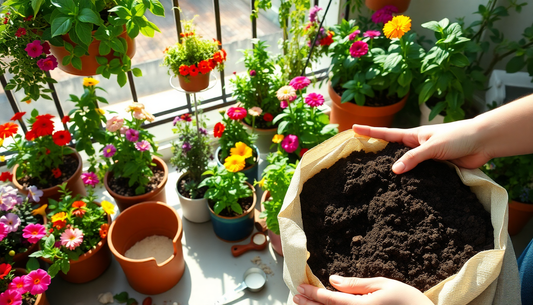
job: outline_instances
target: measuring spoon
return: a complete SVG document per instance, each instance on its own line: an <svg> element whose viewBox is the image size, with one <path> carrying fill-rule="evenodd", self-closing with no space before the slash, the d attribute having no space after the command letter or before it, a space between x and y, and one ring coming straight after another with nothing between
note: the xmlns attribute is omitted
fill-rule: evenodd
<svg viewBox="0 0 533 305"><path fill-rule="evenodd" d="M234 300L234 295L239 292L247 288L253 292L257 292L261 290L264 286L266 282L266 275L262 269L255 267L247 269L243 276L244 280L232 291L225 294L219 299L215 303L215 305L222 305Z"/></svg>
<svg viewBox="0 0 533 305"><path fill-rule="evenodd" d="M252 235L250 243L245 245L236 245L232 246L231 252L234 257L237 257L248 251L253 250L262 250L266 247L267 243L267 239L265 234L262 232L258 232Z"/></svg>

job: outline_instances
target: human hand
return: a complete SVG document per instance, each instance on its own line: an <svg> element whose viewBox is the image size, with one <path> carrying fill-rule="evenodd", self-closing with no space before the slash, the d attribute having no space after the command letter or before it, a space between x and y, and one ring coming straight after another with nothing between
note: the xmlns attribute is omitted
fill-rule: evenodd
<svg viewBox="0 0 533 305"><path fill-rule="evenodd" d="M298 290L301 294L294 296L293 300L296 304L303 305L368 305L434 305L420 290L398 281L381 277L371 278L352 278L333 275L330 278L330 282L339 292L335 292L305 284L299 285Z"/></svg>

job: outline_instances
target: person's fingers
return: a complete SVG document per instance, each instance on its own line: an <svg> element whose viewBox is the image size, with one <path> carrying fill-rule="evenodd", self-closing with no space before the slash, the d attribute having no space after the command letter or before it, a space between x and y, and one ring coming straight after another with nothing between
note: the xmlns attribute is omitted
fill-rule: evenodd
<svg viewBox="0 0 533 305"><path fill-rule="evenodd" d="M402 143L407 146L411 147L415 147L420 144L418 138L418 132L414 129L400 129L392 128L376 127L372 127L364 125L360 125L354 124L352 128L354 132L360 135L367 136L374 138L381 139L389 142L393 142Z"/></svg>
<svg viewBox="0 0 533 305"><path fill-rule="evenodd" d="M393 164L392 168L393 172L397 174L401 174L407 172L423 161L434 158L435 152L427 145L423 145L412 149L407 152L399 159Z"/></svg>
<svg viewBox="0 0 533 305"><path fill-rule="evenodd" d="M309 300L311 300L320 304L337 305L364 305L368 304L362 299L360 303L358 299L362 297L360 296L354 295L341 292L335 292L322 288L318 288L307 284L303 284L298 287L298 292L302 293L299 296L301 302L307 301L302 299L302 295ZM315 304L311 303L299 303L302 304Z"/></svg>
<svg viewBox="0 0 533 305"><path fill-rule="evenodd" d="M338 290L342 292L353 294L359 294L359 295L372 293L382 288L383 284L383 278L378 277L372 278L343 277L336 275L332 275L329 280L332 285Z"/></svg>
<svg viewBox="0 0 533 305"><path fill-rule="evenodd" d="M293 301L297 304L302 305L323 305L320 303L318 303L307 298L303 295L297 295L293 297Z"/></svg>

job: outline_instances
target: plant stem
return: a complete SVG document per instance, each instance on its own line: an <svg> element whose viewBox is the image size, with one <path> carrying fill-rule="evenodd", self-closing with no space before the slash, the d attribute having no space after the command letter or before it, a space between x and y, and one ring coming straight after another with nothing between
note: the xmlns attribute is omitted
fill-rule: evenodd
<svg viewBox="0 0 533 305"><path fill-rule="evenodd" d="M484 75L487 76L493 69L496 64L504 58L516 52L514 51L516 50L509 50L508 52L501 54L503 55L496 54L486 70L485 69ZM533 45L533 41L531 41L525 45L520 48L525 49Z"/></svg>

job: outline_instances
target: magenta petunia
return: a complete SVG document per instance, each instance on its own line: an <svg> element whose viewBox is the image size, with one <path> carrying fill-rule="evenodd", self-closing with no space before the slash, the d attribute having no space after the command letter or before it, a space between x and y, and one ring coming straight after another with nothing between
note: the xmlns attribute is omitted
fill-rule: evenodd
<svg viewBox="0 0 533 305"><path fill-rule="evenodd" d="M322 10L322 8L315 5L315 6L310 9L309 14L309 18L310 22L316 22L317 20L317 15L320 10Z"/></svg>
<svg viewBox="0 0 533 305"><path fill-rule="evenodd" d="M51 279L50 275L45 271L41 269L36 269L38 270L31 271L24 279L25 286L24 286L27 291L34 295L41 294L47 290L49 285L50 285Z"/></svg>
<svg viewBox="0 0 533 305"><path fill-rule="evenodd" d="M29 223L23 230L23 235L22 233L23 238L26 238L29 242L33 244L37 243L40 239L46 235L46 229L43 225L39 224L33 224Z"/></svg>
<svg viewBox="0 0 533 305"><path fill-rule="evenodd" d="M1 241L9 234L9 230L8 230L7 226L6 226L2 223L0 223L0 241Z"/></svg>
<svg viewBox="0 0 533 305"><path fill-rule="evenodd" d="M81 174L81 178L84 184L86 185L90 185L94 187L99 183L99 180L97 176L94 172L86 172L88 173L83 173Z"/></svg>
<svg viewBox="0 0 533 305"><path fill-rule="evenodd" d="M0 304L19 305L23 304L22 303L22 295L17 292L17 291L9 289L1 294L0 295Z"/></svg>
<svg viewBox="0 0 533 305"><path fill-rule="evenodd" d="M52 55L50 55L45 58L38 60L37 63L38 66L41 70L46 71L54 70L58 65L57 59Z"/></svg>
<svg viewBox="0 0 533 305"><path fill-rule="evenodd" d="M281 143L281 147L286 151L289 153L292 153L297 150L299 143L298 137L295 135L290 135L292 134L285 136Z"/></svg>
<svg viewBox="0 0 533 305"><path fill-rule="evenodd" d="M139 151L143 152L149 150L151 147L150 143L148 141L144 140L141 141L136 143L135 144L135 148Z"/></svg>
<svg viewBox="0 0 533 305"><path fill-rule="evenodd" d="M247 115L247 111L245 108L239 107L231 107L227 110L227 114L229 118L233 120L237 120L244 119Z"/></svg>
<svg viewBox="0 0 533 305"><path fill-rule="evenodd" d="M356 37L360 34L360 30L357 30L355 31L349 35L348 39L351 40L349 41L355 40Z"/></svg>
<svg viewBox="0 0 533 305"><path fill-rule="evenodd" d="M381 36L381 32L374 30L370 30L366 31L363 35L363 37L368 37L372 39L376 38L377 37Z"/></svg>
<svg viewBox="0 0 533 305"><path fill-rule="evenodd" d="M255 70L251 70L249 73L250 76L253 77L256 75L256 71Z"/></svg>
<svg viewBox="0 0 533 305"><path fill-rule="evenodd" d="M310 85L311 81L307 77L303 76L299 76L292 79L289 84L291 86L296 90L301 90L305 88Z"/></svg>
<svg viewBox="0 0 533 305"><path fill-rule="evenodd" d="M383 23L384 24L388 22L393 19L393 14L398 12L398 10L395 6L391 5L387 5L380 9L375 12L371 17L373 22L377 24L379 23Z"/></svg>
<svg viewBox="0 0 533 305"><path fill-rule="evenodd" d="M116 149L114 145L113 144L109 144L105 146L103 150L103 155L105 158L109 158L111 157L116 153Z"/></svg>
<svg viewBox="0 0 533 305"><path fill-rule="evenodd" d="M22 295L23 294L27 292L25 288L24 287L24 280L25 276L19 276L21 277L17 277L13 278L13 279L9 285L9 290L13 290L17 292Z"/></svg>
<svg viewBox="0 0 533 305"><path fill-rule="evenodd" d="M125 134L127 140L131 142L136 142L139 138L139 131L131 128L127 130Z"/></svg>
<svg viewBox="0 0 533 305"><path fill-rule="evenodd" d="M323 105L324 101L324 98L322 94L316 93L312 92L314 93L310 93L305 97L304 102L310 106L313 107L317 107Z"/></svg>
<svg viewBox="0 0 533 305"><path fill-rule="evenodd" d="M32 42L27 44L26 48L24 49L28 54L30 57L35 58L39 56L43 53L43 47L40 40L35 40Z"/></svg>
<svg viewBox="0 0 533 305"><path fill-rule="evenodd" d="M45 42L42 43L43 51L44 54L49 55L50 53L50 45L49 43L45 41Z"/></svg>
<svg viewBox="0 0 533 305"><path fill-rule="evenodd" d="M286 101L281 101L280 104L280 108L284 109L288 107L288 102Z"/></svg>
<svg viewBox="0 0 533 305"><path fill-rule="evenodd" d="M358 58L368 53L368 45L366 42L360 41L355 41L350 48L350 53L352 57Z"/></svg>

